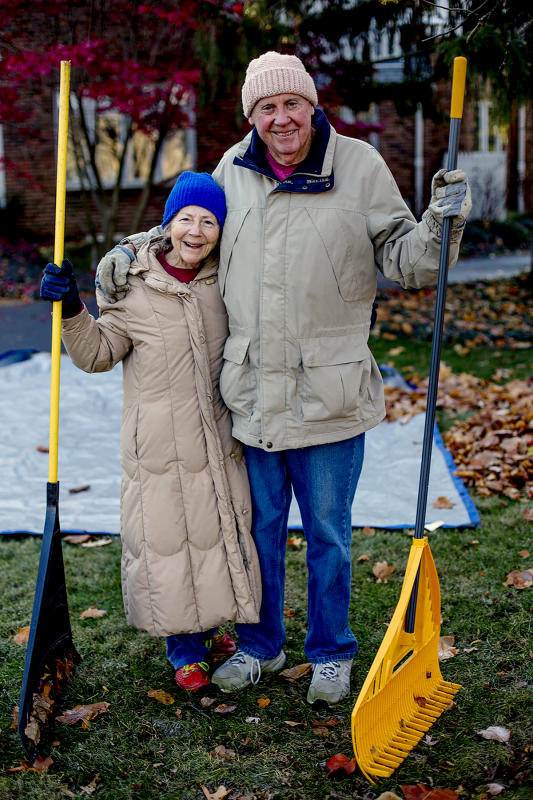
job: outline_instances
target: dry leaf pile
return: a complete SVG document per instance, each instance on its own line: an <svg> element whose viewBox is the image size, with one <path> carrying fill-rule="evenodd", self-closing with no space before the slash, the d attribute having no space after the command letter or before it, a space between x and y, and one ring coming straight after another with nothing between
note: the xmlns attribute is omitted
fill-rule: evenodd
<svg viewBox="0 0 533 800"><path fill-rule="evenodd" d="M445 363L441 363L439 373L439 388L437 400L437 407L454 415L462 415L482 407L483 403L483 382L473 375L466 373L455 374ZM429 378L416 374L408 375L409 382L415 387L411 392L395 387L385 385L385 396L388 422L399 420L403 424L415 415L425 411Z"/></svg>
<svg viewBox="0 0 533 800"><path fill-rule="evenodd" d="M24 732L28 739L37 746L41 740L42 727L47 725L54 710L55 700L62 688L69 679L75 665L73 658L67 655L64 659L55 658L54 669L47 668L40 682L37 692L33 694L33 703L28 722Z"/></svg>
<svg viewBox="0 0 533 800"><path fill-rule="evenodd" d="M444 437L446 445L451 451L458 469L457 473L468 486L474 486L481 495L503 494L514 500L519 499L522 491L526 491L527 496L533 497L533 381L514 380L504 385L490 383L481 390L482 406L470 418L456 424Z"/></svg>
<svg viewBox="0 0 533 800"><path fill-rule="evenodd" d="M533 339L533 330L530 305L530 292L524 280L469 284L450 284L447 289L446 306L444 321L444 341L448 343L459 343L468 348L489 344L514 349L521 349L530 346ZM434 313L436 291L433 287L411 292L389 287L385 293L380 294L377 323L373 331L374 335L392 339L413 337L419 340L430 340Z"/></svg>
<svg viewBox="0 0 533 800"><path fill-rule="evenodd" d="M457 467L456 472L468 487L474 487L481 495L503 494L516 501L525 492L527 497L533 498L533 380L512 380L504 384L482 380L464 373L454 374L447 365L441 363L437 407L456 417L468 415L466 419L457 422L444 436L445 444L451 452ZM428 380L415 375L408 378L418 387L411 393L399 388L384 387L388 420L406 422L416 414L425 410Z"/></svg>

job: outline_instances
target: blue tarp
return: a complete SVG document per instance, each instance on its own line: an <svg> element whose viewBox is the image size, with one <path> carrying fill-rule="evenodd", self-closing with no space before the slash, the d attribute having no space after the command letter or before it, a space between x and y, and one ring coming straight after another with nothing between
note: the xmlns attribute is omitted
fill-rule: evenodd
<svg viewBox="0 0 533 800"><path fill-rule="evenodd" d="M120 470L119 451L122 395L122 370L120 365L110 372L89 375L75 368L66 356L61 356L61 375L58 479L60 483L60 522L63 531L117 534L119 530ZM2 478L0 485L0 533L42 533L45 515L48 456L36 448L49 445L50 353L22 350L0 354L0 403L3 432L0 443ZM418 414L405 424L384 422L367 433L364 466L352 510L353 527L412 528L415 521L424 421L424 414ZM455 466L436 427L435 431L426 518L427 522L443 521L445 527L476 526L480 516L460 478L454 475ZM302 528L297 504L293 502L289 522L290 528ZM435 509L432 504L442 495L454 503L451 509ZM398 374L386 370L386 380L403 381ZM88 485L90 489L75 493L68 491Z"/></svg>

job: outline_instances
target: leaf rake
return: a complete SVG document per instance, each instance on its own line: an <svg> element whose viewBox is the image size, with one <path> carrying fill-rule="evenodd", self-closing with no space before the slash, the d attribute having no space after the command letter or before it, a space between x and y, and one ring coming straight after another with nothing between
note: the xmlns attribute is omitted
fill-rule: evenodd
<svg viewBox="0 0 533 800"><path fill-rule="evenodd" d="M432 444L433 440L446 292L451 228L451 218L444 218L442 232L428 390L415 528L399 602L354 707L351 720L354 749L358 765L369 781L390 776L414 748L447 707L461 686L443 679L439 666L438 651L440 628L440 591L437 573L427 538L424 534ZM466 73L466 59L458 56L454 61L447 170L456 169L460 126L462 116Z"/></svg>

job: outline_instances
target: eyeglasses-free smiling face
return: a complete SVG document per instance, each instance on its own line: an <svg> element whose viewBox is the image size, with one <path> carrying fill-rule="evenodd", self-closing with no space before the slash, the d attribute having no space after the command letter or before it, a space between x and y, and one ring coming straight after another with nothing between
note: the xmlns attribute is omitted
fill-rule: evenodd
<svg viewBox="0 0 533 800"><path fill-rule="evenodd" d="M279 94L271 97L261 99L255 106L249 119L250 124L255 125L258 134L267 147L274 160L283 165L288 166L299 163L307 156L312 143L312 128L311 121L314 110L312 104L307 100L299 95L291 94Z"/></svg>
<svg viewBox="0 0 533 800"><path fill-rule="evenodd" d="M170 238L173 247L166 255L167 262L172 265L191 269L198 268L203 260L210 254L217 244L220 232L220 227L216 218L211 212L202 207L191 205L182 208L172 219L166 229L166 233Z"/></svg>

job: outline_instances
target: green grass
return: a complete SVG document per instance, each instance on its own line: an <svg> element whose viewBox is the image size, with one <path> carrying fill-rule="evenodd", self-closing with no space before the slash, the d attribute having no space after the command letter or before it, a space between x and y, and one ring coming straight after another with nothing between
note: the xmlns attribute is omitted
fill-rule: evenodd
<svg viewBox="0 0 533 800"><path fill-rule="evenodd" d="M355 528L353 538L353 584L351 620L360 648L352 671L352 696L329 713L316 714L305 702L308 677L292 685L278 676L267 676L255 687L235 695L220 695L213 689L206 694L238 707L226 716L200 707L198 695L190 698L175 687L162 642L127 627L123 614L120 587L120 542L105 547L89 549L63 544L74 641L83 659L67 687L62 708L104 700L110 703L109 713L96 717L88 731L54 722L51 770L42 776L31 772L0 775L0 800L45 799L92 796L112 800L203 800L202 783L213 792L221 785L234 789L229 798L248 796L250 800L341 800L346 797L371 800L387 790L402 796L400 786L419 782L460 791L460 798L487 798L487 783L504 784L503 800L532 800L533 778L527 772L532 750L533 641L531 623L533 589L518 590L503 585L509 571L533 565L518 554L521 549L533 550L531 524L523 519L524 502L474 496L483 523L479 529L440 529L430 537L442 591L442 635L455 635L458 655L440 665L445 679L463 684L454 708L444 713L429 731L435 744L420 744L390 779L372 787L359 772L339 779L328 777L324 764L336 752L352 756L349 714L397 603L412 538L404 531L377 531L372 537ZM0 537L0 771L16 766L24 756L15 731L10 726L13 707L18 703L25 650L13 642L13 634L29 623L41 541L35 537ZM294 609L295 617L286 619L288 665L305 662L303 648L306 620L305 546L288 551L286 605ZM379 362L427 372L427 344L407 343L405 352L392 360L388 352L397 342L378 342L372 346ZM442 358L454 368L481 374L494 372L494 351L478 348L462 358L451 349ZM496 365L529 374L532 357L524 351L502 350ZM325 738L314 735L311 720L337 713L343 721ZM504 726L512 732L509 744L484 740L476 732L492 725ZM376 583L370 567L382 559L396 567L387 583ZM164 706L146 696L149 689L163 688L175 696L175 705ZM93 604L109 612L99 619L82 621L79 613ZM218 744L236 752L235 760L226 760L212 754ZM270 698L270 706L260 709L257 699ZM286 720L304 723L304 727L289 727ZM246 722L247 717L259 717L260 723Z"/></svg>

